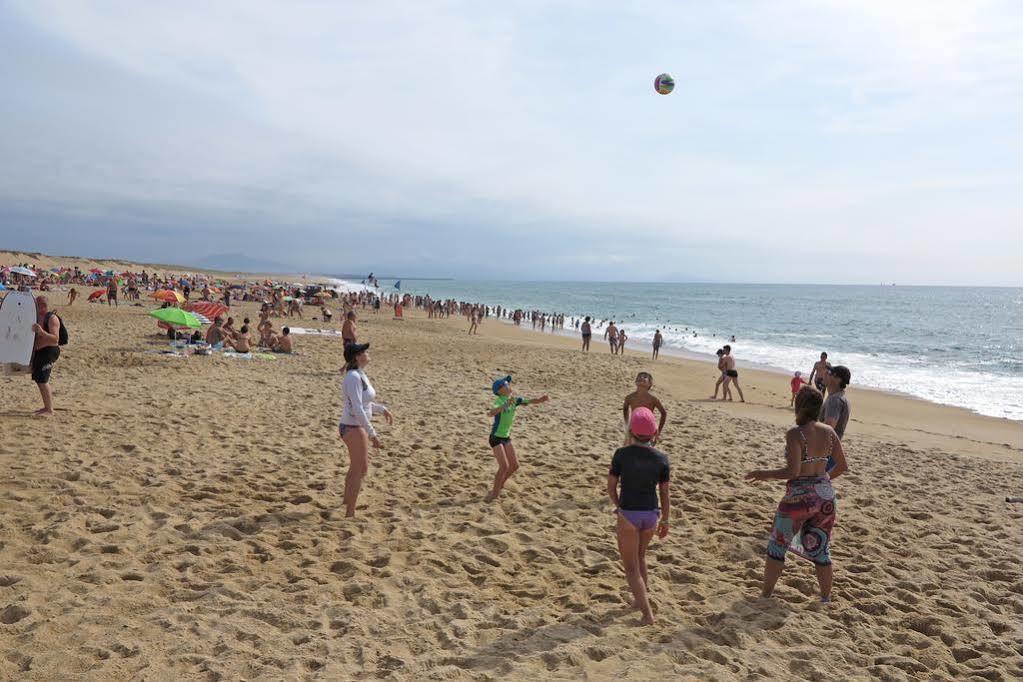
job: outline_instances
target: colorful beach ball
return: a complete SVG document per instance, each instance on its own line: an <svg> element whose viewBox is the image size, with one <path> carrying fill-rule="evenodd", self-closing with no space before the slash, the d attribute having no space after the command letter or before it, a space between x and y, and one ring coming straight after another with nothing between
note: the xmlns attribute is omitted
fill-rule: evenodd
<svg viewBox="0 0 1023 682"><path fill-rule="evenodd" d="M656 77L654 83L655 89L659 94L664 95L670 94L673 91L675 84L674 80L670 74L662 73Z"/></svg>

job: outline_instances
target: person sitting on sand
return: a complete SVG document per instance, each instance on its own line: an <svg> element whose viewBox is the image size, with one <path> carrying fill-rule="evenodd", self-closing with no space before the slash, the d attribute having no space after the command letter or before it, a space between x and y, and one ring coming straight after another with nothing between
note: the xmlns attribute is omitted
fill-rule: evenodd
<svg viewBox="0 0 1023 682"><path fill-rule="evenodd" d="M237 331L234 328L234 317L229 316L226 321L223 325L223 330L228 338L233 338L237 335Z"/></svg>
<svg viewBox="0 0 1023 682"><path fill-rule="evenodd" d="M330 323L332 320L332 314L330 310L325 305L321 305L321 314L322 320L326 323Z"/></svg>
<svg viewBox="0 0 1023 682"><path fill-rule="evenodd" d="M282 331L282 335L276 339L277 343L273 347L274 352L279 353L284 353L289 354L293 352L293 337L291 336L289 327L285 326Z"/></svg>
<svg viewBox="0 0 1023 682"><path fill-rule="evenodd" d="M272 324L268 320L265 324L261 324L259 346L272 349L279 343L278 337L274 332Z"/></svg>
<svg viewBox="0 0 1023 682"><path fill-rule="evenodd" d="M251 350L250 344L249 329L247 325L243 325L237 334L233 337L225 340L225 345L232 347L237 353L249 353Z"/></svg>
<svg viewBox="0 0 1023 682"><path fill-rule="evenodd" d="M213 323L206 332L205 341L212 346L217 346L218 344L222 344L229 338L228 334L224 331L222 318L218 316L214 319Z"/></svg>
<svg viewBox="0 0 1023 682"><path fill-rule="evenodd" d="M651 374L645 371L638 373L635 380L636 390L625 397L622 410L626 439L628 443L629 426L632 412L640 408L645 408L652 411L656 409L661 414L657 430L660 435L663 431L667 417L667 413L660 400L649 392L653 385L653 379Z"/></svg>
<svg viewBox="0 0 1023 682"><path fill-rule="evenodd" d="M616 529L618 544L628 584L634 600L632 605L642 612L642 624L653 624L654 616L647 596L648 578L646 551L656 529L659 538L667 537L669 529L670 507L670 464L666 456L651 445L658 434L654 414L647 407L639 407L632 411L629 424L630 443L614 452L607 480L607 491L617 514Z"/></svg>
<svg viewBox="0 0 1023 682"><path fill-rule="evenodd" d="M489 503L500 495L504 485L519 467L516 453L511 441L510 433L518 406L548 402L549 398L546 394L533 400L514 396L510 387L512 376L507 376L494 382L492 386L492 392L496 396L493 407L488 413L493 420L489 441L498 469L495 475L492 489L485 499Z"/></svg>
<svg viewBox="0 0 1023 682"><path fill-rule="evenodd" d="M745 478L753 481L786 480L786 493L779 504L767 549L762 596L767 597L771 595L784 567L785 555L794 539L800 539L801 553L815 565L822 602L830 601L833 577L830 547L832 531L836 518L836 496L831 482L848 470L841 442L832 428L817 421L824 400L820 391L809 385L801 388L794 402L796 425L786 432L786 466L778 469L750 471ZM829 456L834 458L835 464L829 477L826 469Z"/></svg>
<svg viewBox="0 0 1023 682"><path fill-rule="evenodd" d="M800 371L795 371L793 378L790 382L791 394L790 407L794 406L795 397L802 386L807 385L806 381L802 379Z"/></svg>
<svg viewBox="0 0 1023 682"><path fill-rule="evenodd" d="M368 343L351 345L344 350L345 374L342 384L343 412L339 424L339 434L348 449L350 460L349 470L346 475L343 501L346 509L345 517L354 517L361 485L368 472L368 454L370 442L376 448L380 448L380 441L371 421L373 414L382 414L389 425L393 423L393 417L386 407L375 402L376 394L365 372L365 368L370 362Z"/></svg>

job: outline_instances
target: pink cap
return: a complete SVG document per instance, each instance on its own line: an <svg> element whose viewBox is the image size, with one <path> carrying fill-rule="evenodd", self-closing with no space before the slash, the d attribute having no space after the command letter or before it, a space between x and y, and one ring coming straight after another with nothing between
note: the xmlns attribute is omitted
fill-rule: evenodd
<svg viewBox="0 0 1023 682"><path fill-rule="evenodd" d="M652 437L658 433L657 422L654 415L650 409L643 407L639 407L631 412L629 430L635 435L641 437Z"/></svg>

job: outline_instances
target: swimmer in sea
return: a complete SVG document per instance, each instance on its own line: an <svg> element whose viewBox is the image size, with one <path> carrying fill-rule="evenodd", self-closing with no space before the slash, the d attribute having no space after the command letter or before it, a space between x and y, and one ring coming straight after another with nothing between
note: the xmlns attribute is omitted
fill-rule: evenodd
<svg viewBox="0 0 1023 682"><path fill-rule="evenodd" d="M487 414L493 419L489 440L498 469L495 475L492 489L485 498L488 503L498 497L507 481L519 467L517 456L511 441L510 433L518 406L548 402L549 398L546 394L533 400L514 396L510 387L512 376L507 376L494 382L492 386L492 393L496 396L493 407Z"/></svg>

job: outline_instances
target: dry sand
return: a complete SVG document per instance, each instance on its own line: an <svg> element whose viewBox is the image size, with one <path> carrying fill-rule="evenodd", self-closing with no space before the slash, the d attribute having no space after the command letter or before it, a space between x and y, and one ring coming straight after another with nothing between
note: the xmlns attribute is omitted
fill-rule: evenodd
<svg viewBox="0 0 1023 682"><path fill-rule="evenodd" d="M626 606L605 487L607 465L620 437L620 404L646 357L611 358L601 346L584 358L571 342L486 322L479 337L467 337L462 322L364 316L359 335L373 342L370 377L398 420L392 428L379 424L384 447L374 453L357 520L345 520L340 510L346 455L337 435L340 350L336 338L298 337L300 355L271 361L157 357L142 351L164 345L144 308L78 304L62 311L73 336L54 372L55 420L32 419L39 395L26 376L0 378L0 679L611 679L859 678L1018 679L1023 675L1023 506L1004 503L1005 495L1023 495L1023 426L894 396L852 390L854 416L845 444L852 471L836 483L840 498L835 539L835 603L816 604L813 572L805 562L790 560L774 599L758 599L766 533L784 484L742 482L745 470L780 464L787 412L786 377L743 372L749 405L707 403L715 372L706 364L663 359L652 368L671 419L661 444L673 464L673 532L651 547L651 593L660 621L645 629ZM521 410L513 432L524 465L496 504L482 503L495 469L486 442L491 380L509 371L523 395L550 393L551 403Z"/></svg>

